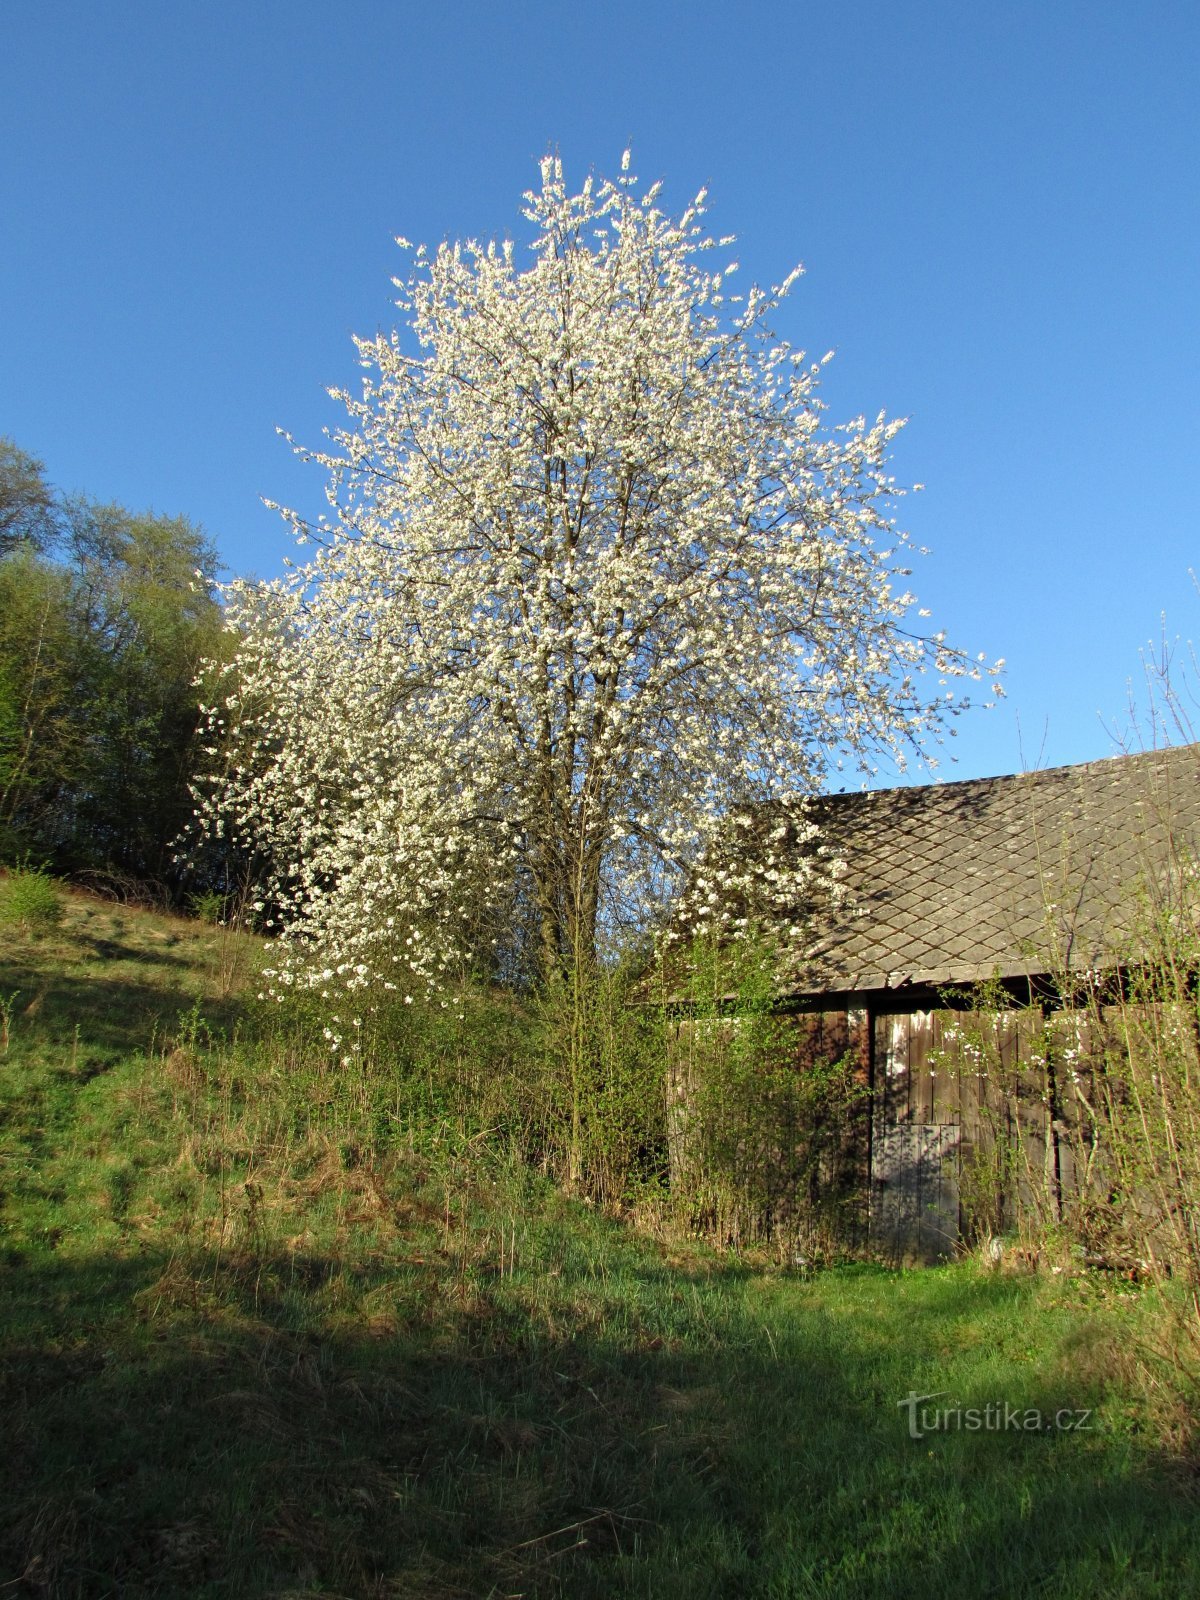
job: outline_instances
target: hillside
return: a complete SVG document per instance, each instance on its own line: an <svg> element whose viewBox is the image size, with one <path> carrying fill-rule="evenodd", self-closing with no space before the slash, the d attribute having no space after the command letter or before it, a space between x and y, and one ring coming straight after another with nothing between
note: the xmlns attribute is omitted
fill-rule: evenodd
<svg viewBox="0 0 1200 1600"><path fill-rule="evenodd" d="M809 1275L715 1252L569 1201L475 1134L453 1142L388 1115L388 1065L375 1062L372 1082L336 1066L305 1012L253 999L254 942L220 929L69 894L60 928L36 942L0 931L0 1379L6 1423L0 1546L2 1592L46 1596L729 1596L1175 1595L1200 1591L1195 1492L1184 1410L1146 1376L1165 1337L1158 1303L1132 1283L1065 1270L1045 1277L985 1271L974 1262L908 1275L855 1264ZM912 1439L902 1399L940 1393L939 1405L1089 1415L1086 1429L942 1426Z"/></svg>

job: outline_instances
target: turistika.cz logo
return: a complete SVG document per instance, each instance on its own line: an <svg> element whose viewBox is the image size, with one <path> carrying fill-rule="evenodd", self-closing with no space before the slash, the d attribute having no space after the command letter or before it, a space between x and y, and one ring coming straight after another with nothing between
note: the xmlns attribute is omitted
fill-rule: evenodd
<svg viewBox="0 0 1200 1600"><path fill-rule="evenodd" d="M912 1392L896 1404L907 1411L909 1437L918 1440L933 1432L1012 1433L1076 1432L1091 1429L1092 1408L1060 1408L1053 1412L1044 1412L1037 1408L1015 1406L1005 1401L994 1401L982 1406L951 1405L944 1407L928 1404L942 1398L949 1391L937 1391L927 1394Z"/></svg>

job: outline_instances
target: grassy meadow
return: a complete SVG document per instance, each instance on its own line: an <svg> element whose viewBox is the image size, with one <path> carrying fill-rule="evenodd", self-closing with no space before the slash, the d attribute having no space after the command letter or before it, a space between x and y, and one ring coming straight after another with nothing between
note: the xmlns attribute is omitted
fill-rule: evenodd
<svg viewBox="0 0 1200 1600"><path fill-rule="evenodd" d="M1200 1509L1189 1383L1169 1316L1154 1292L1106 1273L989 1271L975 1261L903 1274L856 1262L808 1273L718 1252L656 1224L652 1205L635 1224L568 1199L483 1137L402 1130L375 1090L333 1064L307 1018L253 1000L254 943L223 929L68 894L63 921L37 938L0 928L0 1382L3 1394L0 1596L514 1596L774 1597L1177 1596L1200 1592ZM1089 1414L1080 1429L941 1426L911 1438L906 1394L938 1407Z"/></svg>

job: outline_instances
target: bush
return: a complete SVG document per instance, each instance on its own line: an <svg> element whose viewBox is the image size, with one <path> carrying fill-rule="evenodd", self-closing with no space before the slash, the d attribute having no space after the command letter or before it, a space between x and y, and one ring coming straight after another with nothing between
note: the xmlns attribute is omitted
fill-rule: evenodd
<svg viewBox="0 0 1200 1600"><path fill-rule="evenodd" d="M27 938L38 938L53 932L63 920L64 910L58 889L48 874L41 868L22 867L9 870L8 874L0 883L0 927L17 930Z"/></svg>
<svg viewBox="0 0 1200 1600"><path fill-rule="evenodd" d="M848 1022L843 1036L776 1011L775 949L768 935L752 929L738 940L699 935L688 953L687 1005L672 1024L667 1073L667 1130L672 1194L693 1229L723 1246L772 1243L786 1260L831 1256L860 1241L864 1222L861 1202L868 1090L862 1065L851 1043Z"/></svg>
<svg viewBox="0 0 1200 1600"><path fill-rule="evenodd" d="M210 889L190 895L189 902L192 912L199 920L212 925L220 924L224 916L226 908L226 896L216 890Z"/></svg>

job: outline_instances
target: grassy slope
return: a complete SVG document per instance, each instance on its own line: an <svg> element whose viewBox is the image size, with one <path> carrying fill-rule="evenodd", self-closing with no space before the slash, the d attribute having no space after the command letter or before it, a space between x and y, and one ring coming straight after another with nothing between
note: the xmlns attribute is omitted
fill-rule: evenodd
<svg viewBox="0 0 1200 1600"><path fill-rule="evenodd" d="M1153 1322L1149 1298L1093 1279L987 1276L971 1265L900 1275L853 1266L803 1280L636 1235L494 1163L380 1148L354 1087L313 1069L281 1028L239 1018L227 994L248 951L214 930L73 898L62 936L42 946L0 945L0 999L12 1017L0 1054L0 1379L6 1423L0 1543L1 1592L52 1595L495 1595L794 1596L1175 1595L1200 1592L1196 1494L1132 1360ZM943 1404L1096 1407L1095 1427L1082 1434L956 1433L911 1440L897 1401L908 1392L949 1391Z"/></svg>

